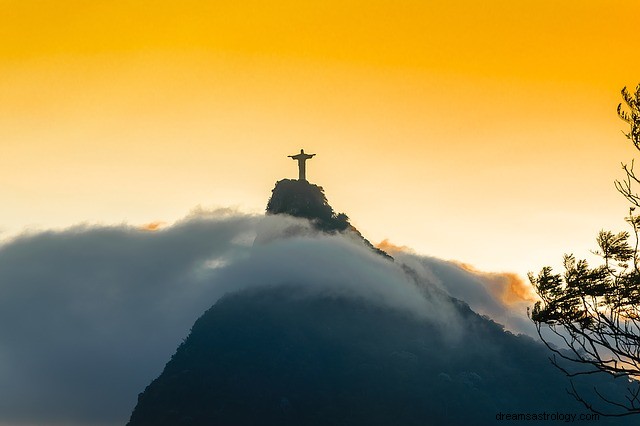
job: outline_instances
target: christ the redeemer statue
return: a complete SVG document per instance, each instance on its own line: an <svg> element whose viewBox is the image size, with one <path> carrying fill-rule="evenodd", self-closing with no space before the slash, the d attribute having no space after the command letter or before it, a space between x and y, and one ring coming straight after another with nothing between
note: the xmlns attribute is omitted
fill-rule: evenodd
<svg viewBox="0 0 640 426"><path fill-rule="evenodd" d="M306 168L305 164L306 160L310 159L317 154L306 154L302 148L299 154L295 155L289 155L288 157L298 161L299 171L299 180L306 181Z"/></svg>

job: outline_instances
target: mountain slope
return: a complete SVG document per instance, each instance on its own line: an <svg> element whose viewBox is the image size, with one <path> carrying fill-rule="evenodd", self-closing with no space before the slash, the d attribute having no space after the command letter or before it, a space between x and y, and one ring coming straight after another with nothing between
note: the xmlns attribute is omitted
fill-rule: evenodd
<svg viewBox="0 0 640 426"><path fill-rule="evenodd" d="M140 396L129 425L245 425L268 424L315 425L386 425L493 424L497 413L585 412L565 391L566 380L548 361L544 347L529 338L504 332L500 326L471 312L464 304L457 304L468 325L462 335L452 338L447 330L409 314L346 298L307 297L294 287L283 286L237 293L223 298L196 322L190 335L179 348L161 375Z"/></svg>
<svg viewBox="0 0 640 426"><path fill-rule="evenodd" d="M325 277L333 283L325 288L299 274L295 280L271 282L264 274L265 285L231 293L221 299L199 318L160 376L141 393L130 420L129 426L286 424L293 425L387 425L494 424L499 413L585 413L584 409L565 392L566 378L549 363L547 348L530 338L511 334L489 319L476 314L464 303L444 294L406 265L395 265L367 252L377 266L381 265L402 279L389 284L411 286L416 291L408 294L427 303L414 305L430 311L423 314L415 309L404 309L401 303L385 303L385 298L396 296L392 287L378 299L367 294L380 289L360 286L358 291L352 291L353 281L365 279L389 280L369 263L356 263L366 271L353 271L354 261L345 252L336 253L337 260L316 266L314 258L296 258L309 265L309 275L316 267L333 268ZM285 214L310 219L322 235L291 238L323 238L322 233L342 235L353 231L345 216L336 215L326 201L321 188L311 184L282 181L277 184L267 209L268 214ZM605 385L614 393L622 393L623 385L611 381ZM596 381L602 386L603 378L588 378L581 388L586 389ZM343 293L328 290L341 287L352 289ZM268 242L260 250L271 250ZM607 418L601 424L612 424ZM625 424L616 418L614 424ZM304 256L314 249L305 249Z"/></svg>

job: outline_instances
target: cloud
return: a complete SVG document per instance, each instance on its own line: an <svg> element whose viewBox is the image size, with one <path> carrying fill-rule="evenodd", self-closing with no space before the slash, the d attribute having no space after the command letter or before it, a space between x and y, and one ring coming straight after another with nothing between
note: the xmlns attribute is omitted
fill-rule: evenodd
<svg viewBox="0 0 640 426"><path fill-rule="evenodd" d="M318 233L308 226L308 222L294 218L268 217L261 225L270 235L261 234L249 257L237 262L225 269L215 278L219 286L230 291L268 285L299 285L311 295L321 294L336 297L349 297L362 299L383 306L404 311L419 317L448 326L456 324L458 314L443 293L430 294L417 285L410 275L406 274L401 266L379 255L354 238L340 235L330 236Z"/></svg>
<svg viewBox="0 0 640 426"><path fill-rule="evenodd" d="M197 317L219 297L213 288L205 285L195 272L201 264L217 259L235 259L247 253L248 247L237 239L248 230L255 228L258 218L219 211L207 214L196 214L169 228L151 233L131 227L78 227L60 232L48 232L19 237L0 247L0 384L0 424L122 424L135 404L136 396L160 370Z"/></svg>
<svg viewBox="0 0 640 426"><path fill-rule="evenodd" d="M404 312L446 326L454 340L461 321L444 290L486 313L495 313L513 323L508 306L497 295L510 285L494 282L498 293L487 290L490 279L447 262L405 253L397 264L369 250L356 237L319 235L305 220L279 216L258 217L240 214L232 210L207 211L199 209L178 223L148 233L137 227L78 227L56 232L45 232L20 236L0 246L0 384L0 424L99 425L124 424L135 404L137 395L156 377L197 318L225 293L261 286L294 285L304 290L301 294L355 298ZM407 264L417 272L406 273Z"/></svg>
<svg viewBox="0 0 640 426"><path fill-rule="evenodd" d="M517 304L522 303L533 304L538 300L535 295L533 288L515 273L509 272L490 272L480 271L470 264L452 261L463 269L480 278L486 289L505 304Z"/></svg>
<svg viewBox="0 0 640 426"><path fill-rule="evenodd" d="M139 228L142 230L151 231L156 231L160 229L166 225L166 222L162 221L155 221L143 225Z"/></svg>
<svg viewBox="0 0 640 426"><path fill-rule="evenodd" d="M379 243L374 246L389 253L405 252L406 253L415 253L414 250L407 246L399 246L393 243L389 239L385 239Z"/></svg>
<svg viewBox="0 0 640 426"><path fill-rule="evenodd" d="M534 325L527 316L526 311L536 300L532 288L521 279L517 274L509 272L488 272L480 271L470 265L461 262L444 260L426 256L422 256L392 244L388 244L396 260L401 263L407 265L420 274L423 280L436 286L448 294L465 302L476 312L486 316L503 325L512 332L526 334L532 337L538 336Z"/></svg>

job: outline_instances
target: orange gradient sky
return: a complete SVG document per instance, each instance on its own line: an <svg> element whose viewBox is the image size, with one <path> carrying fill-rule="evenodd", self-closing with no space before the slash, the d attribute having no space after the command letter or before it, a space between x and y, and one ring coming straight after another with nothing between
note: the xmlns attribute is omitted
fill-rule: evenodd
<svg viewBox="0 0 640 426"><path fill-rule="evenodd" d="M612 185L621 176L620 161L628 162L636 154L621 132L626 127L615 114L620 88L640 83L637 25L640 1L450 1L194 1L0 1L0 197L2 204L1 235L10 236L27 229L57 228L79 223L170 223L196 207L235 206L247 212L262 212L276 179L297 176L296 164L286 156L302 149L318 155L308 163L308 180L323 186L334 209L346 212L368 239L413 247L417 252L470 263L481 269L514 271L523 274L547 264L558 264L564 251L586 256L600 228L623 229L627 205Z"/></svg>

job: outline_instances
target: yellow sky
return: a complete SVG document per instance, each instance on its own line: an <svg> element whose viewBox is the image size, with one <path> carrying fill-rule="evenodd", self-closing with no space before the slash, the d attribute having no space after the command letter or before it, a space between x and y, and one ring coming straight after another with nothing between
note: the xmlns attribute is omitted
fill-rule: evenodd
<svg viewBox="0 0 640 426"><path fill-rule="evenodd" d="M621 87L640 83L636 22L640 12L640 1L308 1L12 1L0 0L0 197L3 201L2 230L9 235L27 227L56 227L79 223L141 223L176 220L195 206L237 206L246 211L262 211L276 179L296 176L295 163L286 157L300 149L319 154L308 165L308 179L323 186L333 207L350 215L354 224L374 242L386 238L426 254L458 259L481 268L522 272L557 262L565 251L587 254L600 227L622 229L626 205L613 188L613 179L621 177L620 163L636 155L620 132L625 124L614 115Z"/></svg>

